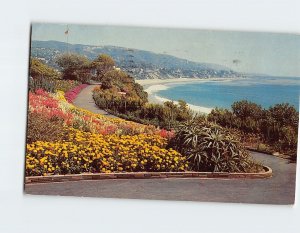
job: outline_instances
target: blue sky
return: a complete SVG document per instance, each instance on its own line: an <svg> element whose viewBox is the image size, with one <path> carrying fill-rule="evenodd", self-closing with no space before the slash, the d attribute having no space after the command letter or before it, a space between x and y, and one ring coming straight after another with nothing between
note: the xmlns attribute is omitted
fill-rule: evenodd
<svg viewBox="0 0 300 233"><path fill-rule="evenodd" d="M213 31L203 30L181 29L159 28L135 27L127 27L92 25L75 25L69 24L69 43L75 44L98 45L111 45L139 49L160 53L168 54L193 61L200 62L214 63L227 66L237 71L255 73L259 73L280 76L295 76L300 77L300 35L273 33L249 32ZM36 23L32 25L32 40L54 40L66 42L66 38L65 31L68 25L64 24L48 24Z"/></svg>

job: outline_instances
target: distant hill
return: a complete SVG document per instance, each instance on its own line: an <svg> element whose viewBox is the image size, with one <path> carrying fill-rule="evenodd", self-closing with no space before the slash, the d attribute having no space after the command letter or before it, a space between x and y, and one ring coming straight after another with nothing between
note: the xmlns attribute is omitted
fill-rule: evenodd
<svg viewBox="0 0 300 233"><path fill-rule="evenodd" d="M239 77L241 74L221 65L206 63L198 63L164 54L159 54L147 51L113 46L96 46L77 44L69 44L57 41L32 41L31 48L31 56L40 58L41 59L51 66L58 68L55 62L56 56L60 54L68 51L84 55L91 59L95 59L100 54L108 54L114 59L117 65L137 79L148 79L159 78L163 79L168 78L198 78L221 77Z"/></svg>

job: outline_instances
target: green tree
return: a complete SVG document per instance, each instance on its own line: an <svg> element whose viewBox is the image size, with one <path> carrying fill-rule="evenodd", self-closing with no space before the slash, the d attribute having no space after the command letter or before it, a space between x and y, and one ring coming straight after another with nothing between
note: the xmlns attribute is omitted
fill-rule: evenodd
<svg viewBox="0 0 300 233"><path fill-rule="evenodd" d="M105 54L100 54L96 59L92 61L91 66L91 68L95 69L96 73L96 77L93 79L99 80L99 82L108 71L112 70L115 65L115 62L109 55Z"/></svg>
<svg viewBox="0 0 300 233"><path fill-rule="evenodd" d="M236 126L244 131L249 133L252 132L256 132L256 133L260 131L259 126L260 128L260 121L263 114L263 110L261 106L254 103L246 100L241 100L243 101L234 102L232 105L233 114L236 116L236 123L235 121Z"/></svg>
<svg viewBox="0 0 300 233"><path fill-rule="evenodd" d="M244 120L248 117L255 119L259 119L262 115L262 110L261 106L254 103L246 100L241 100L243 101L238 101L233 103L231 107L232 107L233 112L235 115L243 120Z"/></svg>
<svg viewBox="0 0 300 233"><path fill-rule="evenodd" d="M89 59L84 56L77 54L70 54L66 53L57 57L56 62L60 67L62 69L63 77L64 79L77 80L83 82L87 82L91 77L91 72L90 63Z"/></svg>
<svg viewBox="0 0 300 233"><path fill-rule="evenodd" d="M164 118L167 124L167 128L170 129L173 127L175 122L177 110L177 105L172 101L166 101L165 103L164 101L164 105L163 112Z"/></svg>
<svg viewBox="0 0 300 233"><path fill-rule="evenodd" d="M187 104L184 100L178 100L178 108L177 108L178 110L176 118L177 121L181 122L186 121L191 119L193 115L191 110L189 108Z"/></svg>
<svg viewBox="0 0 300 233"><path fill-rule="evenodd" d="M141 100L144 102L147 102L148 100L148 93L144 91L143 87L139 84L134 82L133 85L133 87L138 97L142 99Z"/></svg>
<svg viewBox="0 0 300 233"><path fill-rule="evenodd" d="M220 108L216 108L211 111L208 116L208 120L216 123L224 127L227 127L232 128L237 127L236 122L236 118L230 110Z"/></svg>
<svg viewBox="0 0 300 233"><path fill-rule="evenodd" d="M287 103L283 103L281 104L277 104L265 111L264 116L261 122L261 131L268 142L273 143L275 148L280 151L289 152L292 156L296 157L297 151L297 146L298 124L298 113L295 108Z"/></svg>
<svg viewBox="0 0 300 233"><path fill-rule="evenodd" d="M151 120L156 120L158 122L162 122L163 120L163 105L160 104L146 103L141 110L140 117L144 119Z"/></svg>
<svg viewBox="0 0 300 233"><path fill-rule="evenodd" d="M269 108L269 112L271 117L278 123L280 127L287 126L292 126L296 128L297 128L298 124L298 117L299 113L297 112L295 108L287 103L283 103L281 104L277 104L274 106Z"/></svg>

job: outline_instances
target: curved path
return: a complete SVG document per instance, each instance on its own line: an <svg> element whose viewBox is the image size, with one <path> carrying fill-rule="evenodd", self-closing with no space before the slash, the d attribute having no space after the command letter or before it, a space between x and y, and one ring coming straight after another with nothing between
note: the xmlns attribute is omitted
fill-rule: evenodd
<svg viewBox="0 0 300 233"><path fill-rule="evenodd" d="M249 203L274 204L293 204L295 196L296 164L287 162L287 160L261 153L251 152L254 158L273 169L273 177L268 179L214 179L184 178L180 179L176 178L160 179L127 179L79 181L58 183L25 184L25 193L31 194L77 196L116 198L133 198L144 199L177 200L202 201ZM92 97L92 91L95 85L90 85L82 90L74 102L75 105L93 112L105 115L111 117L115 117L100 109L96 106Z"/></svg>
<svg viewBox="0 0 300 233"><path fill-rule="evenodd" d="M268 179L207 179L191 178L145 179L109 180L79 181L59 183L31 184L25 184L25 193L30 194L77 196L113 198L155 199L162 200L176 200L226 202L269 204L293 204L295 195L295 182L296 164L287 162L286 160L269 155L253 152L255 158L273 169L273 177Z"/></svg>
<svg viewBox="0 0 300 233"><path fill-rule="evenodd" d="M101 114L112 118L118 118L115 116L110 114L103 110L99 109L97 105L95 103L93 98L93 94L92 92L95 87L99 85L89 85L81 91L73 102L74 105L78 107L86 109L97 114Z"/></svg>

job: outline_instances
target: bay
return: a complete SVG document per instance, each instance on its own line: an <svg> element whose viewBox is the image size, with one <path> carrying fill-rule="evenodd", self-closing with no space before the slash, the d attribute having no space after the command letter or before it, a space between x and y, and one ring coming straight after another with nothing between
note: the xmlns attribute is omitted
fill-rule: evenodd
<svg viewBox="0 0 300 233"><path fill-rule="evenodd" d="M258 104L265 108L269 108L269 107L279 103L288 103L294 106L299 112L299 102L300 78L294 77L281 77L259 76L257 77L253 77L233 80L199 82L195 82L183 84L184 83L166 85L166 88L157 92L157 95L170 100L177 100L181 99L186 101L187 103L198 106L209 108L219 107L220 108L226 108L230 109L233 102L243 100L247 100Z"/></svg>

